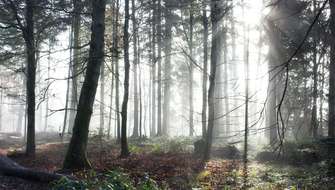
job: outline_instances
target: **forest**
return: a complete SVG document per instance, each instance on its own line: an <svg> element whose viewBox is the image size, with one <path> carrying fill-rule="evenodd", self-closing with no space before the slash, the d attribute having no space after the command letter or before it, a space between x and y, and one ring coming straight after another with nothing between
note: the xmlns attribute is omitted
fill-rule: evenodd
<svg viewBox="0 0 335 190"><path fill-rule="evenodd" d="M229 190L314 190L335 190L335 0L0 0L0 190Z"/></svg>

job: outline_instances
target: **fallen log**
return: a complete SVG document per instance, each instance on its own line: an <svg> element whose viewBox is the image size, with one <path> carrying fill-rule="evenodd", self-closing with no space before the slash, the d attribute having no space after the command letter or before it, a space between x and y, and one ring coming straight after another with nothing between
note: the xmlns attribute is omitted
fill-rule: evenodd
<svg viewBox="0 0 335 190"><path fill-rule="evenodd" d="M70 177L61 174L45 172L23 167L9 158L5 156L0 156L0 174L2 175L16 177L28 180L38 181L39 182L48 183L59 180L64 177L69 178Z"/></svg>

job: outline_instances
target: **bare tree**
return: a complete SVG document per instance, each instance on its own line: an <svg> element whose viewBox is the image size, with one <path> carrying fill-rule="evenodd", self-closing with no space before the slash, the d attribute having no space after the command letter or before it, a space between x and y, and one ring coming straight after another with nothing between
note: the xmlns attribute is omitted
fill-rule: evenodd
<svg viewBox="0 0 335 190"><path fill-rule="evenodd" d="M207 74L208 70L208 37L209 33L208 28L208 24L207 9L206 11L207 5L206 0L203 0L202 3L202 8L203 6L202 12L203 26L204 30L203 31L203 57L204 55L203 62L202 82L202 135L204 139L206 135L207 113L206 115L207 109L207 88L208 78Z"/></svg>
<svg viewBox="0 0 335 190"><path fill-rule="evenodd" d="M156 14L157 20L156 18L157 34L156 32L158 49L157 60L157 106L157 135L160 136L162 135L162 89L162 71L161 67L162 59L162 28L161 23L162 13L162 9L161 0L158 0L157 5L157 16Z"/></svg>
<svg viewBox="0 0 335 190"><path fill-rule="evenodd" d="M170 107L171 99L170 95L171 81L171 58L172 38L172 18L171 5L170 5L168 0L165 0L165 50L164 81L164 94L163 115L163 135L167 136L168 134L168 130L170 118Z"/></svg>
<svg viewBox="0 0 335 190"><path fill-rule="evenodd" d="M124 48L124 62L125 66L124 91L122 107L121 116L122 116L121 131L121 157L127 157L129 154L129 152L127 140L127 110L129 94L129 72L130 68L129 53L129 31L128 33L130 15L129 12L129 0L125 0L125 11L124 32L123 44Z"/></svg>
<svg viewBox="0 0 335 190"><path fill-rule="evenodd" d="M137 71L138 67L138 49L137 45L138 33L137 29L136 12L135 0L132 0L132 13L131 18L132 16L133 30L133 54L134 58L133 62L134 68L134 76L133 80L134 86L134 118L133 137L138 137L139 135L139 106L138 87L138 75Z"/></svg>
<svg viewBox="0 0 335 190"><path fill-rule="evenodd" d="M330 61L329 72L329 105L328 132L328 136L331 137L335 137L335 43L331 43ZM335 1L329 1L330 5L330 9L331 13L330 18L331 40L333 42L335 42Z"/></svg>
<svg viewBox="0 0 335 190"><path fill-rule="evenodd" d="M73 128L73 133L65 159L63 166L66 169L73 169L90 168L91 166L87 158L86 151L87 143L88 139L89 127L91 117L93 110L93 106L97 89L101 67L103 63L104 57L104 44L105 22L105 14L106 0L97 0L92 2L92 8L93 6L92 15L91 38L90 45L89 58L86 71L85 78L81 91L77 111Z"/></svg>
<svg viewBox="0 0 335 190"><path fill-rule="evenodd" d="M212 34L212 38L210 68L209 84L208 99L208 123L206 141L204 155L204 160L208 160L210 157L212 142L214 124L215 116L215 100L214 102L215 96L214 98L215 88L216 68L217 66L220 53L220 49L217 47L220 47L219 42L220 44L220 32L219 23L221 16L222 8L221 1L213 0L211 0L211 12Z"/></svg>

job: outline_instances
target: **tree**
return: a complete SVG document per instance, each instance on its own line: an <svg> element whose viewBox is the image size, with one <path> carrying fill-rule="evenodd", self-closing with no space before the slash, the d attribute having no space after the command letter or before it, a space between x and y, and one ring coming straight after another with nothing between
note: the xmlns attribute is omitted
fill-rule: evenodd
<svg viewBox="0 0 335 190"><path fill-rule="evenodd" d="M102 137L104 133L104 127L105 113L104 115L105 107L105 75L105 67L103 62L102 64L100 74L100 121L99 136Z"/></svg>
<svg viewBox="0 0 335 190"><path fill-rule="evenodd" d="M249 87L250 83L249 79L250 75L249 67L249 26L247 27L245 21L243 24L243 29L244 49L244 57L245 87L245 102L244 127L244 150L243 157L244 169L245 183L248 175L248 170L247 166L248 160L248 145L249 125ZM242 5L242 11L243 17L245 14L245 5Z"/></svg>
<svg viewBox="0 0 335 190"><path fill-rule="evenodd" d="M267 127L269 127L269 139L270 145L274 145L278 139L277 134L277 119L276 115L277 111L277 101L278 91L276 87L278 80L276 65L278 65L279 64L277 59L279 54L278 51L278 37L275 35L277 34L276 29L272 22L268 21L268 30L267 30L269 37L270 45L271 47L269 51L269 63L268 67L269 73L269 88L267 104L267 113L266 117L267 121Z"/></svg>
<svg viewBox="0 0 335 190"><path fill-rule="evenodd" d="M155 136L156 134L156 89L156 65L157 61L156 52L156 26L157 20L156 16L157 12L157 8L156 3L157 5L157 0L153 0L151 4L152 8L152 32L151 47L150 45L151 51L151 58L152 64L151 69L152 87L152 91L151 89L152 95L151 93L152 99L151 107L152 105L151 112L152 116L151 117L151 132L150 136Z"/></svg>
<svg viewBox="0 0 335 190"><path fill-rule="evenodd" d="M49 109L49 90L47 90L46 93L46 99L45 110L45 114L44 119L45 117L44 124L44 131L47 131L48 125L48 119L49 115L48 117ZM52 42L54 42L50 39L49 38L48 47L49 45L48 51L48 55L47 72L47 77L49 80L50 76L50 72L51 68L50 69L51 56Z"/></svg>
<svg viewBox="0 0 335 190"><path fill-rule="evenodd" d="M122 107L121 114L122 119L121 128L121 157L127 157L129 154L129 152L127 140L127 110L129 94L129 72L130 68L129 53L129 31L128 33L130 15L129 12L129 0L125 0L125 11L124 32L123 44L124 48L124 62L125 66L124 73L125 71L124 82L124 91Z"/></svg>
<svg viewBox="0 0 335 190"><path fill-rule="evenodd" d="M156 18L157 16L156 23L157 30L156 32L158 49L157 60L157 135L160 136L162 135L162 100L162 71L161 67L162 59L162 28L161 24L162 12L161 0L158 0L157 3L157 13Z"/></svg>
<svg viewBox="0 0 335 190"><path fill-rule="evenodd" d="M118 11L114 11L113 22L114 26L113 27L112 46L113 52L112 50L113 57L113 61L114 61L113 65L115 65L115 95L115 105L116 121L116 125L117 129L116 130L117 142L120 142L121 138L121 127L120 122L119 101L119 94L120 96L119 89L120 80L119 73L119 53L118 49L119 43L118 39L119 25L119 13ZM119 0L116 0L116 9L114 10L119 10Z"/></svg>
<svg viewBox="0 0 335 190"><path fill-rule="evenodd" d="M193 56L194 50L193 38L194 30L193 32L194 24L194 8L193 1L191 1L190 4L190 8L189 29L190 27L189 45L190 56L189 63L189 90L188 88L189 94L189 135L193 137L194 131L193 114L194 110L193 95L193 91L194 69L193 64L194 54Z"/></svg>
<svg viewBox="0 0 335 190"><path fill-rule="evenodd" d="M203 0L202 5L202 12L203 30L203 58L204 56L203 61L202 82L202 135L204 139L206 136L206 128L207 121L206 123L207 117L207 113L206 115L207 109L207 94L208 72L208 34L208 21L207 12L206 8L207 8L206 0Z"/></svg>
<svg viewBox="0 0 335 190"><path fill-rule="evenodd" d="M134 64L133 62L134 68L134 92L134 120L133 137L138 137L139 135L139 106L138 87L138 76L137 72L138 64L138 53L137 42L138 36L137 27L136 14L135 0L132 0L132 13L131 18L132 16L133 30L133 48Z"/></svg>
<svg viewBox="0 0 335 190"><path fill-rule="evenodd" d="M72 128L74 123L75 115L75 109L78 103L78 81L79 77L80 59L80 45L81 47L80 38L81 17L81 13L83 8L83 4L81 0L73 0L73 10L74 10L71 28L72 28L72 38L71 42L73 46L69 48L73 49L73 60L71 60L72 64L71 66L72 76L71 100L71 107L69 119L69 125L68 131L72 133Z"/></svg>
<svg viewBox="0 0 335 190"><path fill-rule="evenodd" d="M26 155L33 155L35 152L35 123L36 95L35 90L36 84L37 52L37 48L44 40L56 35L60 31L65 29L64 24L68 21L57 11L51 11L44 7L56 7L61 9L64 8L64 2L56 1L51 2L47 1L40 1L30 0L20 1L0 0L1 5L0 8L1 16L0 20L1 24L1 30L9 32L8 34L15 36L16 40L11 39L3 42L3 46L10 47L12 52L23 54L21 53L25 52L25 59L22 59L27 63L20 65L21 69L18 70L25 73L26 93L26 103L27 107L26 111L27 117L27 134ZM20 61L17 60L16 63Z"/></svg>
<svg viewBox="0 0 335 190"><path fill-rule="evenodd" d="M107 138L110 139L111 132L112 120L112 113L114 112L113 107L113 95L114 89L115 75L114 71L115 69L115 65L113 64L115 59L117 58L113 57L113 46L112 48L112 62L111 69L112 77L111 75L112 80L111 82L110 97L109 114L108 119L108 123ZM115 11L115 3L114 1L112 8L113 12ZM115 24L113 27L113 29L115 28ZM114 18L114 13L113 16ZM111 23L113 24L115 23ZM114 31L113 32L114 34Z"/></svg>
<svg viewBox="0 0 335 190"><path fill-rule="evenodd" d="M330 5L330 9L331 13L330 18L330 27L331 35L330 35L332 43L331 44L330 57L329 76L329 100L329 105L328 132L328 136L331 137L335 137L335 42L335 2L333 1L329 1Z"/></svg>
<svg viewBox="0 0 335 190"><path fill-rule="evenodd" d="M72 28L71 28L69 36L70 42L69 47L70 45L70 60L68 69L67 80L66 96L65 101L65 110L63 122L63 126L61 136L63 138L65 134L68 118L68 109L70 88L70 84L71 72L73 66L72 57L72 44L73 40L72 39L73 37L72 32ZM68 127L69 132L70 134L70 127ZM71 119L71 114L70 117Z"/></svg>
<svg viewBox="0 0 335 190"><path fill-rule="evenodd" d="M34 14L35 0L26 0L26 11L25 18L26 26L23 26L19 20L17 21L21 27L23 34L26 46L27 60L27 90L26 94L27 98L27 113L28 117L27 130L27 137L26 154L29 155L35 154L35 92L36 70L36 51L34 33ZM15 4L11 6L16 10Z"/></svg>
<svg viewBox="0 0 335 190"><path fill-rule="evenodd" d="M66 155L63 165L63 168L68 169L74 169L89 168L91 167L86 154L86 150L88 138L89 128L90 121L93 110L93 106L99 79L100 71L104 58L104 50L105 14L106 0L97 0L92 2L92 15L91 36L89 56L86 73L82 89L81 90L77 112L73 128L73 134Z"/></svg>
<svg viewBox="0 0 335 190"><path fill-rule="evenodd" d="M170 5L168 0L165 0L165 46L164 50L165 50L164 81L164 94L163 115L163 135L168 135L168 130L170 118L170 107L171 99L170 95L171 81L171 58L172 38L172 15L171 8L172 6Z"/></svg>
<svg viewBox="0 0 335 190"><path fill-rule="evenodd" d="M204 156L204 160L208 160L210 158L210 154L212 143L213 132L215 116L215 96L214 98L215 89L216 65L217 67L220 51L219 47L220 39L220 33L219 22L221 17L222 9L221 1L213 0L211 0L211 12L212 34L212 39L210 65L209 88L208 93L208 123L205 146Z"/></svg>
<svg viewBox="0 0 335 190"><path fill-rule="evenodd" d="M312 41L314 47L312 59L313 65L313 87L312 94L313 100L312 107L311 126L310 132L314 138L317 138L318 134L318 128L317 109L318 89L318 72L319 64L317 59L318 57L318 45L319 41L317 32L318 32L316 28L313 34L313 43ZM315 0L313 2L314 15L315 14L317 14L316 9L317 11L317 4Z"/></svg>

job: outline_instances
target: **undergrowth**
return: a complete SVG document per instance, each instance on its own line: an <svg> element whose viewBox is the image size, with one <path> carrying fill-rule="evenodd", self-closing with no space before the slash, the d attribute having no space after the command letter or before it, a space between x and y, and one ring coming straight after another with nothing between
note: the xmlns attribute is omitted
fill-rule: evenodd
<svg viewBox="0 0 335 190"><path fill-rule="evenodd" d="M67 179L68 178L63 178L53 184L52 185L52 190L160 190L156 182L148 176L146 176L136 185L131 178L126 174L118 170L110 171L103 174L97 174L93 171L87 172L81 174L84 179L76 181Z"/></svg>

